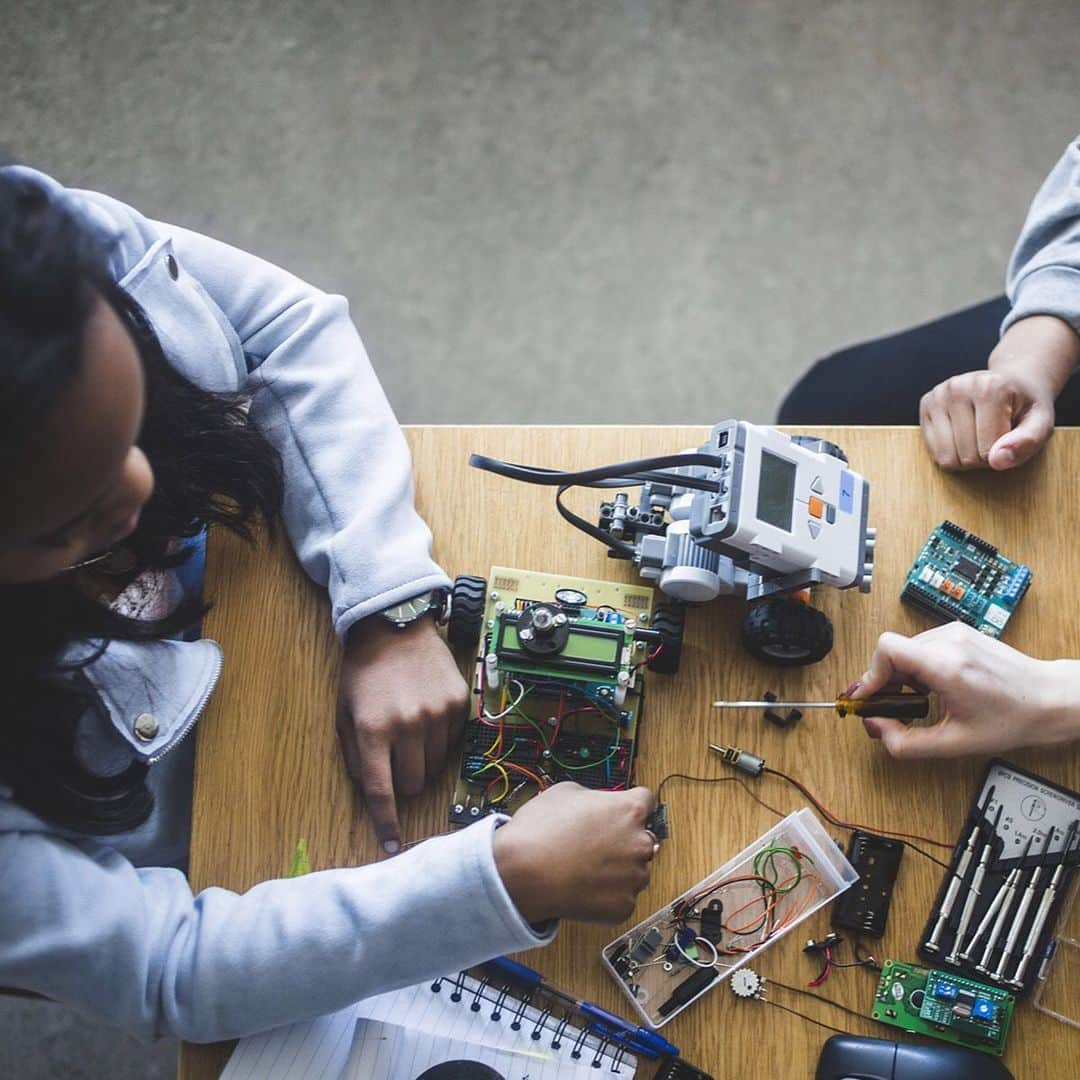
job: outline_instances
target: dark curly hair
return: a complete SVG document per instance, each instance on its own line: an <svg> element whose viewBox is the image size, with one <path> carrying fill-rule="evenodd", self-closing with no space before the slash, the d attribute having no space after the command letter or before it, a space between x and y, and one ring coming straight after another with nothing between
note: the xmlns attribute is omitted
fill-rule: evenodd
<svg viewBox="0 0 1080 1080"><path fill-rule="evenodd" d="M123 543L134 555L131 578L148 569L175 566L188 556L176 552L173 540L197 535L210 524L221 525L250 540L259 520L272 532L281 510L283 483L279 454L248 414L243 397L203 391L170 365L144 312L111 276L109 242L68 203L20 173L0 169L0 456L15 465L30 452L58 396L81 370L84 326L97 295L111 305L133 337L144 369L146 396L143 427L138 442L155 472L155 489L134 534ZM151 808L141 765L119 778L94 778L77 763L73 749L76 722L93 698L79 671L114 639L141 641L171 635L192 624L203 612L201 600L187 599L165 618L154 622L129 618L90 598L68 574L41 583L0 585L0 775L14 790L16 799L37 813L62 823L102 833L122 831L144 819ZM66 647L77 642L96 643L79 665L65 665L59 660Z"/></svg>

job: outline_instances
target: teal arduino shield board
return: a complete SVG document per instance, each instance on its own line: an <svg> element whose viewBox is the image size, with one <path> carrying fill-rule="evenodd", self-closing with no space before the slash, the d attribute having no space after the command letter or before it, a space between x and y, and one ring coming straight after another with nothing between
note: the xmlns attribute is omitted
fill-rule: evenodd
<svg viewBox="0 0 1080 1080"><path fill-rule="evenodd" d="M998 1056L1003 1053L1015 1003L1013 995L1003 990L944 972L886 960L871 1012L872 1018L899 1028Z"/></svg>
<svg viewBox="0 0 1080 1080"><path fill-rule="evenodd" d="M1030 586L1032 575L1030 568L1013 562L999 553L995 546L949 521L945 521L933 530L908 573L901 600L944 622L958 620L992 637L1000 637L1009 619Z"/></svg>

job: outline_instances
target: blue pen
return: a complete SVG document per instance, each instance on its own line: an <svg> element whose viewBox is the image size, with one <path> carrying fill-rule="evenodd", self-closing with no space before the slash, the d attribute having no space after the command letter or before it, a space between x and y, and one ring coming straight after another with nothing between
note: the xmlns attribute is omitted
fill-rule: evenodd
<svg viewBox="0 0 1080 1080"><path fill-rule="evenodd" d="M589 1021L589 1028L595 1033L626 1045L631 1051L651 1057L669 1056L678 1057L680 1052L678 1048L653 1031L633 1024L589 1002L577 998L554 987L538 972L506 957L497 957L486 965L510 981L529 990L543 989L546 993L567 1003L571 1008Z"/></svg>

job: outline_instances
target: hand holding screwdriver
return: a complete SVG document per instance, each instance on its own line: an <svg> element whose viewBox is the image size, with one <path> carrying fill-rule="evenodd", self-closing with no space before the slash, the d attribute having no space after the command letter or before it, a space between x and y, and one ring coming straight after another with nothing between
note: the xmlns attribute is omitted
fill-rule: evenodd
<svg viewBox="0 0 1080 1080"><path fill-rule="evenodd" d="M894 633L881 634L867 670L843 695L856 701L871 701L879 692L906 684L937 693L939 720L931 725L908 727L901 720L879 713L862 713L864 726L870 737L881 740L893 758L953 757L1005 751L1017 747L1066 743L1080 736L1080 662L1073 660L1039 661L956 621L910 638Z"/></svg>

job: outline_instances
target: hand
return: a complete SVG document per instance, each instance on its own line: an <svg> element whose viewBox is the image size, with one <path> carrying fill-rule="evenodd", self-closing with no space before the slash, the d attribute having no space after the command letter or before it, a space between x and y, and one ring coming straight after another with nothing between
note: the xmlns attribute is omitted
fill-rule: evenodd
<svg viewBox="0 0 1080 1080"><path fill-rule="evenodd" d="M445 768L448 747L460 739L469 692L447 647L438 634L434 621L426 616L401 630L377 616L358 622L349 632L343 657L337 715L337 731L348 772L365 797L377 837L387 852L393 855L401 848L396 796L413 797L422 791L426 777L433 777Z"/></svg>
<svg viewBox="0 0 1080 1080"><path fill-rule="evenodd" d="M518 810L511 821L498 828L494 835L494 854L499 873L520 914L531 924L558 917L595 922L620 922L632 913L637 895L649 882L649 864L659 846L644 824L655 803L651 792L643 786L619 792L589 790L573 782L561 782L533 798Z"/></svg>
<svg viewBox="0 0 1080 1080"><path fill-rule="evenodd" d="M1066 322L1051 316L1034 316L1014 322L990 355L987 370L966 372L946 380L922 397L920 404L920 425L930 453L939 466L952 470L983 468L1003 470L1022 464L1035 455L1048 439L1054 427L1054 402L1080 358L1080 338Z"/></svg>
<svg viewBox="0 0 1080 1080"><path fill-rule="evenodd" d="M1070 660L1040 661L956 621L910 638L894 633L881 634L868 670L852 688L851 697L866 697L887 687L905 684L937 693L940 721L930 726L906 726L899 721L876 717L864 718L864 726L870 737L881 739L890 755L897 758L951 757L1004 751L1023 746L1049 745L1068 741L1080 735L1080 662Z"/></svg>

